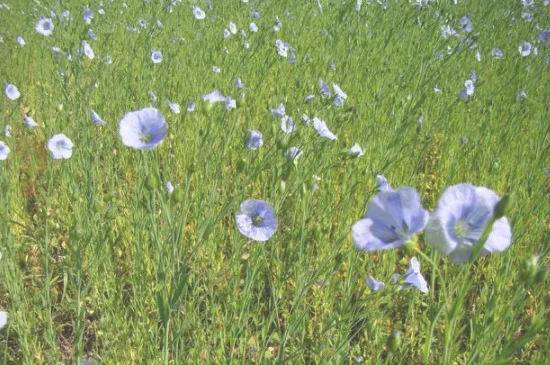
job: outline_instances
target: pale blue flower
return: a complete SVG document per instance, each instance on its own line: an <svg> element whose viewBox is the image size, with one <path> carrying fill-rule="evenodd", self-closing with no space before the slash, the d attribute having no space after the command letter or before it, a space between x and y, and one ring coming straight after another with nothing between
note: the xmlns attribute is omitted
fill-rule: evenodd
<svg viewBox="0 0 550 365"><path fill-rule="evenodd" d="M314 116L313 121L313 126L314 128L321 137L326 138L332 140L336 140L337 136L332 133L328 128L326 124L326 122L321 120Z"/></svg>
<svg viewBox="0 0 550 365"><path fill-rule="evenodd" d="M342 90L338 84L334 83L332 84L333 86L334 92L336 95L338 97L344 100L347 99L348 95Z"/></svg>
<svg viewBox="0 0 550 365"><path fill-rule="evenodd" d="M281 118L281 128L283 132L287 135L292 133L295 131L296 125L292 118L292 117L285 115Z"/></svg>
<svg viewBox="0 0 550 365"><path fill-rule="evenodd" d="M2 141L0 141L0 160L6 160L10 152L10 148Z"/></svg>
<svg viewBox="0 0 550 365"><path fill-rule="evenodd" d="M260 200L254 200L250 199L243 202L240 206L239 212L236 216L236 222L238 230L246 237L256 241L266 242L276 232L278 223L272 206L267 202Z"/></svg>
<svg viewBox="0 0 550 365"><path fill-rule="evenodd" d="M110 65L113 63L112 57L110 56L106 56L105 61L104 60L105 64Z"/></svg>
<svg viewBox="0 0 550 365"><path fill-rule="evenodd" d="M18 99L20 96L21 95L16 86L12 84L9 84L5 83L4 88L5 95L11 100L13 101Z"/></svg>
<svg viewBox="0 0 550 365"><path fill-rule="evenodd" d="M11 126L9 125L5 125L4 130L4 135L6 138L11 137Z"/></svg>
<svg viewBox="0 0 550 365"><path fill-rule="evenodd" d="M255 130L250 130L250 133L249 138L246 144L246 148L250 150L254 150L262 146L263 144L263 139L262 135L259 131Z"/></svg>
<svg viewBox="0 0 550 365"><path fill-rule="evenodd" d="M49 139L47 143L47 147L51 154L54 159L69 159L72 155L73 142L69 138L63 134L56 134Z"/></svg>
<svg viewBox="0 0 550 365"><path fill-rule="evenodd" d="M83 40L82 43L81 52L90 59L94 59L95 57L94 51L93 50L86 40Z"/></svg>
<svg viewBox="0 0 550 365"><path fill-rule="evenodd" d="M463 16L459 21L459 23L463 30L468 33L472 32L473 29L471 20L466 16Z"/></svg>
<svg viewBox="0 0 550 365"><path fill-rule="evenodd" d="M225 103L226 98L217 90L213 90L211 93L207 94L203 94L202 97L203 101L207 101L211 104L213 104L219 102L223 102Z"/></svg>
<svg viewBox="0 0 550 365"><path fill-rule="evenodd" d="M19 35L16 39L16 43L17 42L19 46L23 47L25 44L25 40L20 36Z"/></svg>
<svg viewBox="0 0 550 365"><path fill-rule="evenodd" d="M119 133L122 139L124 145L138 149L145 150L156 147L163 140L167 133L168 126L163 116L157 109L149 107L140 110L127 113L122 119L119 124Z"/></svg>
<svg viewBox="0 0 550 365"><path fill-rule="evenodd" d="M34 121L34 119L33 118L26 115L24 115L24 122L28 128L33 128L38 126L38 123Z"/></svg>
<svg viewBox="0 0 550 365"><path fill-rule="evenodd" d="M187 107L187 112L190 113L195 111L195 103L193 101L189 101L191 102L188 102Z"/></svg>
<svg viewBox="0 0 550 365"><path fill-rule="evenodd" d="M249 24L249 28L250 32L252 32L253 33L258 31L258 26L253 22Z"/></svg>
<svg viewBox="0 0 550 365"><path fill-rule="evenodd" d="M93 31L94 30L90 29L88 31L88 36L89 36L91 40L96 41L97 41L98 37L97 36Z"/></svg>
<svg viewBox="0 0 550 365"><path fill-rule="evenodd" d="M320 80L320 89L321 95L325 98L330 98L331 94L331 92L328 86L325 82L324 80Z"/></svg>
<svg viewBox="0 0 550 365"><path fill-rule="evenodd" d="M541 43L545 45L549 45L550 43L550 29L546 30L544 30L539 33L539 39Z"/></svg>
<svg viewBox="0 0 550 365"><path fill-rule="evenodd" d="M519 45L518 49L520 53L523 57L529 56L531 53L532 47L531 43L524 41Z"/></svg>
<svg viewBox="0 0 550 365"><path fill-rule="evenodd" d="M235 82L235 86L237 89L241 89L245 86L244 85L241 80L240 78L236 78Z"/></svg>
<svg viewBox="0 0 550 365"><path fill-rule="evenodd" d="M201 20L205 19L206 14L205 13L205 12L198 7L194 6L196 7L193 7L193 14L196 19Z"/></svg>
<svg viewBox="0 0 550 365"><path fill-rule="evenodd" d="M278 54L283 57L288 57L288 52L289 48L288 44L287 44L279 39L277 39L275 43L276 49Z"/></svg>
<svg viewBox="0 0 550 365"><path fill-rule="evenodd" d="M350 154L355 156L357 157L361 157L365 154L358 143L356 143L350 148L349 152Z"/></svg>
<svg viewBox="0 0 550 365"><path fill-rule="evenodd" d="M383 282L378 281L374 278L371 276L369 276L366 280L366 282L369 287L372 291L378 291L384 289L385 285Z"/></svg>
<svg viewBox="0 0 550 365"><path fill-rule="evenodd" d="M260 16L259 12L255 11L251 11L250 14L251 17L258 19L260 18Z"/></svg>
<svg viewBox="0 0 550 365"><path fill-rule="evenodd" d="M166 103L170 110L175 114L179 114L181 111L180 105L178 103L172 102L169 100L167 100Z"/></svg>
<svg viewBox="0 0 550 365"><path fill-rule="evenodd" d="M162 24L160 20L157 19L156 21L156 25L158 29L164 29L164 25Z"/></svg>
<svg viewBox="0 0 550 365"><path fill-rule="evenodd" d="M60 48L61 47L54 46L53 45L52 50L56 56L57 56L61 55L61 51L62 52Z"/></svg>
<svg viewBox="0 0 550 365"><path fill-rule="evenodd" d="M284 104L281 103L278 107L272 109L271 111L273 116L280 118L283 118L286 114L286 112Z"/></svg>
<svg viewBox="0 0 550 365"><path fill-rule="evenodd" d="M419 196L415 189L409 187L406 187L395 190L384 190L379 192L372 200L367 210L365 217L354 224L352 228L352 233L354 244L359 248L368 251L392 249L403 245L415 234L419 232L424 228L428 221L429 215L427 211L422 208Z"/></svg>
<svg viewBox="0 0 550 365"><path fill-rule="evenodd" d="M292 161L296 161L302 154L302 151L297 147L290 147L285 153L285 157Z"/></svg>
<svg viewBox="0 0 550 365"><path fill-rule="evenodd" d="M165 185L167 193L171 194L174 190L174 188L173 184L169 181L167 181Z"/></svg>
<svg viewBox="0 0 550 365"><path fill-rule="evenodd" d="M310 94L308 95L304 98L304 102L308 102L313 100L315 96L314 94Z"/></svg>
<svg viewBox="0 0 550 365"><path fill-rule="evenodd" d="M472 96L474 94L475 90L474 83L473 81L469 79L470 80L466 80L464 84L466 88L466 93L468 96Z"/></svg>
<svg viewBox="0 0 550 365"><path fill-rule="evenodd" d="M469 261L486 225L493 216L495 207L500 200L497 194L484 187L478 187L465 183L449 187L442 195L438 202L436 210L432 213L425 231L425 242L437 250L450 256L451 262L462 263ZM501 252L510 246L512 237L511 228L507 218L503 217L496 220L493 225L490 234L481 251L480 256L490 253Z"/></svg>
<svg viewBox="0 0 550 365"><path fill-rule="evenodd" d="M92 121L97 124L101 125L105 125L106 124L98 114L93 110L92 109L91 117Z"/></svg>
<svg viewBox="0 0 550 365"><path fill-rule="evenodd" d="M401 289L407 289L412 287L416 287L423 293L428 293L429 289L427 283L425 279L422 275L420 271L420 264L416 257L411 258L409 269L406 272L402 281L405 285L401 286ZM391 277L393 277L394 282L398 282L401 275L395 274Z"/></svg>
<svg viewBox="0 0 550 365"><path fill-rule="evenodd" d="M494 58L499 59L503 57L503 51L501 49L497 48L493 48L491 52L491 54Z"/></svg>
<svg viewBox="0 0 550 365"><path fill-rule="evenodd" d="M83 19L86 24L90 24L94 16L94 15L93 11L88 8L86 8L83 13L82 16Z"/></svg>
<svg viewBox="0 0 550 365"><path fill-rule="evenodd" d="M441 34L444 39L446 39L451 36L457 36L458 34L450 25L446 24L442 26L441 27Z"/></svg>
<svg viewBox="0 0 550 365"><path fill-rule="evenodd" d="M7 312L3 311L0 311L0 329L4 328L6 326L8 317Z"/></svg>
<svg viewBox="0 0 550 365"><path fill-rule="evenodd" d="M224 101L227 110L234 109L237 107L236 100L229 97L226 97Z"/></svg>
<svg viewBox="0 0 550 365"><path fill-rule="evenodd" d="M476 60L479 62L481 62L481 55L479 51L476 51L475 56Z"/></svg>
<svg viewBox="0 0 550 365"><path fill-rule="evenodd" d="M50 18L40 18L37 22L35 26L35 30L40 34L44 36L48 36L52 34L54 28L54 24Z"/></svg>
<svg viewBox="0 0 550 365"><path fill-rule="evenodd" d="M236 34L237 32L237 27L235 23L231 22L229 25L229 30L232 34Z"/></svg>
<svg viewBox="0 0 550 365"><path fill-rule="evenodd" d="M221 69L220 68L216 66L212 66L212 71L215 73L221 73Z"/></svg>
<svg viewBox="0 0 550 365"><path fill-rule="evenodd" d="M225 39L229 38L231 34L229 30L228 29L224 29L223 34L224 39Z"/></svg>
<svg viewBox="0 0 550 365"><path fill-rule="evenodd" d="M153 63L157 64L162 62L163 58L161 51L152 50L151 55L151 59Z"/></svg>
<svg viewBox="0 0 550 365"><path fill-rule="evenodd" d="M302 116L302 122L306 125L310 125L311 123L311 121L309 117L306 113L303 113Z"/></svg>

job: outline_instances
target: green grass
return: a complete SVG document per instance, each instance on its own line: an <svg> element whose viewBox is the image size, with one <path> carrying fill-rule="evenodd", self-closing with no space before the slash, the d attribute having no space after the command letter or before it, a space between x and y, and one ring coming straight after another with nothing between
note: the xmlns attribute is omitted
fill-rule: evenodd
<svg viewBox="0 0 550 365"><path fill-rule="evenodd" d="M12 149L6 161L0 161L0 309L8 312L8 324L0 333L0 359L8 364L44 364L77 363L84 358L98 364L340 363L395 364L543 364L550 355L548 279L526 280L524 262L539 253L542 273L549 264L550 220L550 176L543 171L550 165L550 125L548 121L549 48L538 41L539 30L550 28L550 9L537 0L532 22L523 21L521 1L441 1L418 9L405 1L388 1L388 8L365 1L359 12L351 1L321 0L324 12L320 13L315 2L273 1L214 1L212 11L202 1L198 4L208 15L204 21L193 19L190 0L175 5L169 14L166 1L127 1L128 9L105 0L105 15L98 14L98 1L88 3L95 15L90 27L81 20L82 2L4 0L12 10L0 9L0 81L15 84L23 96L16 101L0 97L0 126L10 125L12 136L0 138ZM404 248L376 253L361 252L352 245L351 228L376 192L376 174L384 174L393 187L410 186L418 190L425 208L433 210L441 193L450 186L464 181L514 197L507 214L512 226L513 244L504 253L485 256L471 265L455 265L419 240L422 255ZM125 113L151 105L150 90L157 94L157 105L169 124L169 134L159 147L147 152L123 146L117 127ZM235 215L241 202L249 198L266 200L274 206L280 224L275 235L265 244L247 240L236 228ZM430 288L428 295L391 286L391 274L405 272L412 256L417 256ZM458 30L458 20L466 14L473 22L477 50L467 48L458 38L442 39L439 27L447 22ZM75 143L70 160L53 160L45 147L47 139L62 132ZM319 97L319 80L338 83L349 96L340 109ZM54 17L55 30L49 38L34 31L37 18L68 9L75 19L69 23ZM270 110L282 103L298 123L297 133L285 138ZM339 140L325 140L299 121L303 113L324 119ZM238 109L228 111L221 105L207 106L199 97L216 89L238 100ZM265 144L257 151L247 151L243 142L250 128L261 130ZM296 63L291 65L274 51L276 38L289 43L296 52ZM457 97L472 69L478 74L475 94L464 102ZM223 40L223 31L232 21L246 30L251 49L243 48L244 37L239 33ZM517 46L526 39L538 47L538 56L520 57ZM298 146L305 152L294 165L282 157L288 146ZM97 55L93 61L76 54L83 39L87 39ZM364 281L369 274L388 284L385 290L372 293ZM356 160L343 154L357 141L366 154ZM393 350L386 345L394 331L400 331L401 345ZM23 125L24 112L42 125L32 131ZM182 113L175 116L165 105L166 98L181 105ZM92 108L108 123L103 127L90 122ZM163 63L151 63L150 49L162 50ZM72 53L72 61L51 52L52 45ZM246 96L242 99L233 82L241 76ZM494 47L502 48L505 57L496 60L489 54ZM277 15L283 24L279 34L271 31ZM195 113L184 112L188 101L198 104ZM177 187L171 196L163 187L168 180ZM88 40L89 27L99 36L96 42ZM247 31L252 20L260 27L257 33ZM261 19L249 17L251 8L259 11ZM309 93L317 94L311 103L302 102ZM102 62L108 54L115 60L111 66ZM16 36L25 38L25 47L17 46ZM521 102L516 97L522 89L528 96ZM147 21L147 29L139 28L138 19ZM222 69L221 75L210 71L214 65ZM156 29L157 18L166 29ZM186 38L173 44L170 37Z"/></svg>

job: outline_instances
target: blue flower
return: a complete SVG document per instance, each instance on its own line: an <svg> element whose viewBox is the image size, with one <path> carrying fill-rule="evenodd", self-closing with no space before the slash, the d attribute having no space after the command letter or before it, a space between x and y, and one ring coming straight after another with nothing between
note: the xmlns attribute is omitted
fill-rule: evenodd
<svg viewBox="0 0 550 365"><path fill-rule="evenodd" d="M162 114L155 108L148 107L140 110L127 113L122 119L119 124L119 133L122 139L124 145L138 149L145 150L156 147L164 138L167 132L168 126Z"/></svg>
<svg viewBox="0 0 550 365"><path fill-rule="evenodd" d="M4 328L6 326L7 322L7 316L8 318L7 312L3 311L0 311L0 329Z"/></svg>
<svg viewBox="0 0 550 365"><path fill-rule="evenodd" d="M94 59L95 57L95 55L93 50L86 40L83 40L81 49L82 53L88 57L90 59Z"/></svg>
<svg viewBox="0 0 550 365"><path fill-rule="evenodd" d="M320 80L320 91L322 96L326 98L328 98L332 95L331 94L330 90L328 86L325 82L324 80Z"/></svg>
<svg viewBox="0 0 550 365"><path fill-rule="evenodd" d="M10 148L2 141L0 141L0 160L6 160L10 151Z"/></svg>
<svg viewBox="0 0 550 365"><path fill-rule="evenodd" d="M272 109L271 111L273 116L280 118L283 118L286 114L285 115L285 111L286 113L284 104L281 103L278 107Z"/></svg>
<svg viewBox="0 0 550 365"><path fill-rule="evenodd" d="M313 119L313 126L317 132L320 136L331 140L336 140L337 136L332 133L328 128L325 122L315 117Z"/></svg>
<svg viewBox="0 0 550 365"><path fill-rule="evenodd" d="M369 276L366 280L366 282L369 287L372 291L378 291L384 289L385 285L383 282L378 281L374 278L371 276Z"/></svg>
<svg viewBox="0 0 550 365"><path fill-rule="evenodd" d="M256 241L267 241L276 231L278 223L272 206L267 202L260 200L245 200L240 206L239 212L236 216L236 222L238 230L245 236Z"/></svg>
<svg viewBox="0 0 550 365"><path fill-rule="evenodd" d="M350 148L349 153L352 155L357 157L361 157L365 154L358 143L356 143Z"/></svg>
<svg viewBox="0 0 550 365"><path fill-rule="evenodd" d="M539 33L539 39L541 43L546 45L550 44L550 29L546 29L548 30L544 30Z"/></svg>
<svg viewBox="0 0 550 365"><path fill-rule="evenodd" d="M23 47L26 44L24 39L20 36L19 35L16 39L17 42L19 46Z"/></svg>
<svg viewBox="0 0 550 365"><path fill-rule="evenodd" d="M5 95L11 100L15 100L19 98L21 94L20 93L15 85L5 83L4 87Z"/></svg>
<svg viewBox="0 0 550 365"><path fill-rule="evenodd" d="M34 121L34 119L33 118L26 115L24 115L24 121L27 127L32 128L37 127L38 125L38 123Z"/></svg>
<svg viewBox="0 0 550 365"><path fill-rule="evenodd" d="M86 8L83 13L82 16L83 19L86 24L90 24L92 19L93 19L94 15L93 11L88 8Z"/></svg>
<svg viewBox="0 0 550 365"><path fill-rule="evenodd" d="M428 293L428 287L427 283L425 279L420 272L420 264L416 257L412 257L409 268L404 275L405 276L402 282L406 285L401 286L401 289L405 289L409 288L414 287L418 288L422 293ZM398 282L400 275L394 273L393 278L394 282Z"/></svg>
<svg viewBox="0 0 550 365"><path fill-rule="evenodd" d="M531 53L532 47L531 43L525 41L523 42L522 42L518 48L518 49L520 53L523 57L529 56Z"/></svg>
<svg viewBox="0 0 550 365"><path fill-rule="evenodd" d="M169 181L168 180L165 184L166 190L169 194L173 193L174 189L174 188L173 184Z"/></svg>
<svg viewBox="0 0 550 365"><path fill-rule="evenodd" d="M48 36L52 34L54 27L52 20L49 18L40 18L37 22L35 26L35 30L40 34L44 36Z"/></svg>
<svg viewBox="0 0 550 365"><path fill-rule="evenodd" d="M244 87L244 83L243 85L241 78L236 78L235 83L235 87L238 89L240 89Z"/></svg>
<svg viewBox="0 0 550 365"><path fill-rule="evenodd" d="M207 101L211 104L213 104L219 102L226 102L226 97L221 94L218 90L213 90L211 93L207 94L203 94L202 97L203 101Z"/></svg>
<svg viewBox="0 0 550 365"><path fill-rule="evenodd" d="M354 224L352 228L352 233L354 244L359 248L368 251L393 249L404 244L416 233L422 230L427 224L429 217L428 212L422 208L419 196L415 189L409 187L405 187L394 190L384 190L379 192L372 200L367 210L365 217Z"/></svg>
<svg viewBox="0 0 550 365"><path fill-rule="evenodd" d="M276 48L279 55L286 58L288 55L289 45L279 39L277 39L275 43Z"/></svg>
<svg viewBox="0 0 550 365"><path fill-rule="evenodd" d="M166 103L170 109L174 114L179 114L181 111L180 105L178 103L172 102L169 100L167 100Z"/></svg>
<svg viewBox="0 0 550 365"><path fill-rule="evenodd" d="M248 140L246 144L246 148L250 150L254 150L262 146L263 144L263 139L262 135L259 131L255 130L250 130L250 135Z"/></svg>
<svg viewBox="0 0 550 365"><path fill-rule="evenodd" d="M297 147L290 147L285 153L286 158L290 159L292 161L296 161L302 154L302 150L301 150Z"/></svg>
<svg viewBox="0 0 550 365"><path fill-rule="evenodd" d="M250 32L252 32L253 33L258 31L258 27L253 21L251 24L250 22L249 28Z"/></svg>
<svg viewBox="0 0 550 365"><path fill-rule="evenodd" d="M194 102L193 101L189 101L191 102L188 102L187 107L187 112L190 113L195 111L195 106L196 106Z"/></svg>
<svg viewBox="0 0 550 365"><path fill-rule="evenodd" d="M54 159L69 159L72 155L73 142L69 138L63 134L57 134L52 136L47 143L47 147L51 154Z"/></svg>
<svg viewBox="0 0 550 365"><path fill-rule="evenodd" d="M196 7L193 7L193 15L194 15L196 19L200 20L205 19L205 12L198 7L194 6Z"/></svg>
<svg viewBox="0 0 550 365"><path fill-rule="evenodd" d="M282 117L281 122L281 128L286 135L293 133L295 131L296 125L292 118L292 117L286 115Z"/></svg>
<svg viewBox="0 0 550 365"><path fill-rule="evenodd" d="M92 111L91 118L94 123L101 125L105 125L105 123L99 115L93 110Z"/></svg>
<svg viewBox="0 0 550 365"><path fill-rule="evenodd" d="M503 51L501 49L497 48L493 48L491 52L492 56L496 58L497 59L499 59L503 57Z"/></svg>
<svg viewBox="0 0 550 365"><path fill-rule="evenodd" d="M155 51L154 49L151 53L151 59L153 63L157 64L162 62L163 58L162 53L159 51Z"/></svg>
<svg viewBox="0 0 550 365"><path fill-rule="evenodd" d="M477 187L466 183L449 187L442 195L438 202L437 208L432 214L425 231L425 237L426 243L443 253L449 255L451 260L455 263L463 263L469 261L486 225L493 216L493 210L500 199L496 193L484 187ZM494 222L492 229L481 251L480 256L490 253L504 251L511 243L512 236L510 224L505 216Z"/></svg>

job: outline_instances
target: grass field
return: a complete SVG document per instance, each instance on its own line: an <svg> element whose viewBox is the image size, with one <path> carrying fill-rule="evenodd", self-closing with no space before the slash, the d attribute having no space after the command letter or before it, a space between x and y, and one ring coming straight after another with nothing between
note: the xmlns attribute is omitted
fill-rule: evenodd
<svg viewBox="0 0 550 365"><path fill-rule="evenodd" d="M7 322L0 332L0 360L7 364L223 364L227 363L344 364L546 364L550 356L550 297L548 273L550 242L550 36L550 6L543 0L378 1L313 0L309 1L214 0L210 1L110 0L97 1L5 0L0 9L0 81L5 85L1 96L0 181L0 310L7 312ZM433 212L444 190L462 182L484 187L511 199L505 212L513 232L509 249L458 265L426 243L424 232L414 235L407 245L388 250L363 251L353 244L352 229L379 193L377 176L383 174L392 188L411 187L417 190L424 208ZM154 106L168 123L163 142L148 150L126 146L121 126L128 113ZM273 207L278 224L275 233L263 243L242 235L235 216L246 199L263 200ZM428 286L427 292L393 283L392 274L404 274L415 256ZM256 149L248 149L250 130L260 131L264 142ZM366 280L369 275L386 284L383 290L372 290ZM216 104L203 99L216 89L222 96ZM47 143L56 134L64 134L70 142ZM286 154L291 146L303 153L293 161ZM355 142L363 149L363 157L349 153Z"/></svg>

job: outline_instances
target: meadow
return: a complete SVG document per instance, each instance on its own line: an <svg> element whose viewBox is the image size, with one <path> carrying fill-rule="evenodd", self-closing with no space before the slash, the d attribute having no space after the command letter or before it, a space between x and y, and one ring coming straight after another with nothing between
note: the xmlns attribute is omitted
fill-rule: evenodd
<svg viewBox="0 0 550 365"><path fill-rule="evenodd" d="M550 6L547 0L373 1L161 0L4 0L0 5L0 128L0 353L0 362L7 364L509 364L547 364L550 357L549 277L550 209ZM452 213L485 206L474 236L469 226L447 225L445 200L458 186L472 193L474 199L453 198ZM448 253L448 229L466 252ZM382 239L375 229L390 230L397 240Z"/></svg>

